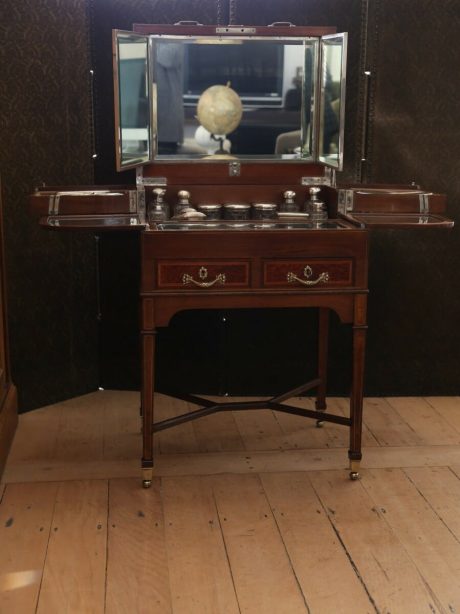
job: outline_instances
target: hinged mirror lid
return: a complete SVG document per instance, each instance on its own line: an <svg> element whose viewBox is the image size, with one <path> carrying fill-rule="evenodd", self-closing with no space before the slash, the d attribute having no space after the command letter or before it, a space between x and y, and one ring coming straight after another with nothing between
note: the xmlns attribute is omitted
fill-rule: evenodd
<svg viewBox="0 0 460 614"><path fill-rule="evenodd" d="M343 169L345 108L346 80L347 50L347 33L340 33L321 37L320 46L319 111L318 140L318 161L338 170Z"/></svg>
<svg viewBox="0 0 460 614"><path fill-rule="evenodd" d="M117 163L118 170L160 161L179 163L202 162L217 162L229 157L249 163L253 162L312 163L318 160L320 38L336 31L333 27L300 27L283 24L251 27L250 32L240 28L238 32L217 26L135 24L132 32L114 31L114 56ZM214 111L215 92L209 93L211 112L198 113L198 104L204 94L215 86L220 89L233 88L241 106L242 114L236 125L224 126L219 132L208 118ZM172 62L182 58L181 70L177 69L178 95L165 94L164 82L171 83ZM176 105L180 108L182 122L172 121ZM184 127L179 135L168 129L168 125L177 126L182 123ZM222 96L226 106L229 96Z"/></svg>
<svg viewBox="0 0 460 614"><path fill-rule="evenodd" d="M153 160L152 125L153 120L152 115L154 106L151 101L155 98L152 89L151 66L149 47L150 45L149 36L114 29L112 38L113 52L115 126L116 164L118 171L143 165Z"/></svg>

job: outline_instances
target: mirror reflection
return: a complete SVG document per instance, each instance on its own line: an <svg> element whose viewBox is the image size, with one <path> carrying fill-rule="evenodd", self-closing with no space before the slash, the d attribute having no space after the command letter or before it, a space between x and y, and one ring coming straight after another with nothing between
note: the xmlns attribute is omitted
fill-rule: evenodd
<svg viewBox="0 0 460 614"><path fill-rule="evenodd" d="M116 110L118 117L118 138L117 159L119 168L150 161L150 120L149 97L149 78L148 43L146 38L127 33L128 34L118 33L117 42L118 69L117 73L118 83L118 106Z"/></svg>
<svg viewBox="0 0 460 614"><path fill-rule="evenodd" d="M316 80L316 64L318 40L314 39L249 40L240 38L213 39L176 37L175 39L155 39L153 47L153 89L156 95L153 129L157 136L157 155L161 158L183 159L228 156L262 158L311 159L313 155L313 130L309 129L313 121Z"/></svg>
<svg viewBox="0 0 460 614"><path fill-rule="evenodd" d="M322 50L321 73L320 114L319 145L319 160L340 169L343 164L343 127L345 91L346 49L345 45L346 33L323 38L321 44Z"/></svg>

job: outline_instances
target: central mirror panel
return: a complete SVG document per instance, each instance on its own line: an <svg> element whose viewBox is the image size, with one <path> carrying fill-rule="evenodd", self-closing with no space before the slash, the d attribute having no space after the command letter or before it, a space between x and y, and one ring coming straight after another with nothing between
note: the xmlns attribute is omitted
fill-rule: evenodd
<svg viewBox="0 0 460 614"><path fill-rule="evenodd" d="M315 152L315 132L314 127L317 95L319 40L312 38L280 38L272 39L252 37L154 37L152 42L153 68L153 108L154 157L165 160L216 159L229 156L246 159L287 159L312 160Z"/></svg>
<svg viewBox="0 0 460 614"><path fill-rule="evenodd" d="M113 39L114 57L117 169L122 170L150 163L155 160L175 162L200 161L216 161L229 158L245 161L320 162L340 170L343 164L343 139L347 34L333 34L317 36L284 35L280 36L193 34L141 34L115 30Z"/></svg>

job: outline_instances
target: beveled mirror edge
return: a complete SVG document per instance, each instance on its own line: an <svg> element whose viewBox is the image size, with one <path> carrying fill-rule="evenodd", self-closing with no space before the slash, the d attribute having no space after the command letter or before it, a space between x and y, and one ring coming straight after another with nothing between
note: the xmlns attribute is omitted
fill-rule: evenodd
<svg viewBox="0 0 460 614"><path fill-rule="evenodd" d="M330 161L327 156L321 155L319 138L318 141L317 160L327 166L339 171L343 170L344 154L344 139L345 117L346 83L347 54L348 42L348 33L343 32L322 36L320 46L321 50L319 62L320 79L319 94L319 108L318 119L320 122L321 116L321 103L324 99L324 93L326 85L324 81L325 73L323 69L324 47L324 43L335 39L342 40L341 76L340 83L340 104L339 125L337 163L336 164ZM317 135L321 133L318 125Z"/></svg>
<svg viewBox="0 0 460 614"><path fill-rule="evenodd" d="M119 41L121 37L132 40L142 39L146 42L147 49L148 97L150 101L152 97L151 85L152 83L151 64L150 37L137 32L115 29L112 32L112 61L113 77L114 99L114 124L116 167L118 172L135 168L153 162L153 147L152 136L153 106L149 105L148 149L148 156L140 158L124 163L122 159L122 134L120 100L120 81L119 68L120 64L119 49Z"/></svg>

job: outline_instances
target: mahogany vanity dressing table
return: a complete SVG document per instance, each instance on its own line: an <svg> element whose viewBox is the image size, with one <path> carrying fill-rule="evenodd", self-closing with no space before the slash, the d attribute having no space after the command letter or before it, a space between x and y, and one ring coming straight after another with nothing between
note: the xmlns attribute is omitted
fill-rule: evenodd
<svg viewBox="0 0 460 614"><path fill-rule="evenodd" d="M368 234L371 227L408 228L449 227L453 223L443 217L445 197L410 186L336 185L336 171L342 168L346 53L346 34L335 34L334 28L275 26L258 27L181 25L135 25L131 33L114 31L114 60L117 170L137 167L137 186L39 189L30 199L43 227L58 230L82 230L98 232L116 230L141 232L141 284L140 291L142 366L143 486L151 485L153 465L153 433L218 411L268 408L314 419L319 427L329 421L349 427L350 478L358 479L361 456L362 411L368 283ZM265 401L217 403L186 392L173 395L198 406L195 411L159 422L154 420L155 335L158 328L167 326L176 312L193 309L288 308L315 307L319 312L317 378ZM276 153L274 148L262 155L251 150L251 138L245 138L243 121L232 149L232 134L216 135L221 148L210 153L199 144L198 127L193 111L202 91L227 77L238 94L252 126L263 126L263 117L270 117L270 129L284 109L284 97L295 76L301 102L295 146L289 154ZM240 220L152 219L150 213L154 190L165 190L165 199L173 209L184 191L189 192L191 209L205 203L276 203L281 210L284 192L295 191L290 203L295 211L277 218ZM329 311L336 311L342 323L352 326L352 377L348 418L326 412ZM172 145L162 131L175 105L161 112L162 81L160 56L180 51L182 92L179 106L185 108L182 139ZM301 210L312 186L320 188L319 197L327 208L328 220L316 221ZM316 411L290 406L289 399L316 388ZM331 138L326 135L333 111L337 126ZM212 62L223 50L229 64ZM227 137L231 147L221 149Z"/></svg>

